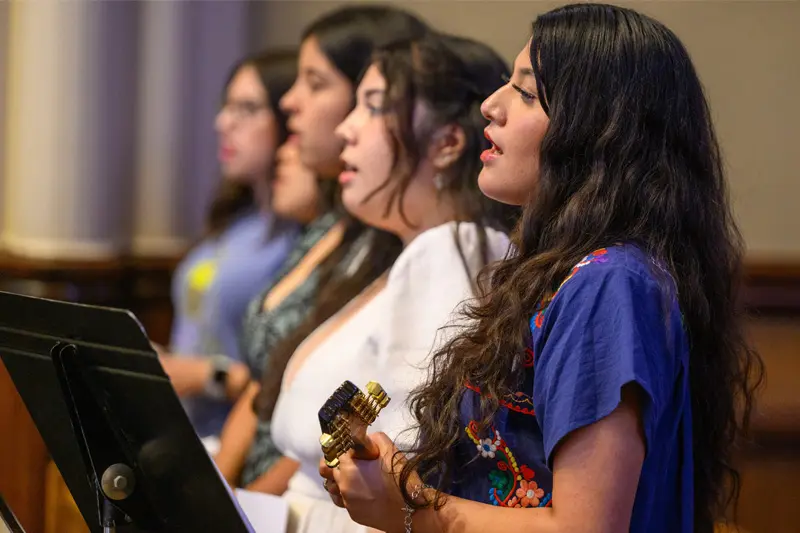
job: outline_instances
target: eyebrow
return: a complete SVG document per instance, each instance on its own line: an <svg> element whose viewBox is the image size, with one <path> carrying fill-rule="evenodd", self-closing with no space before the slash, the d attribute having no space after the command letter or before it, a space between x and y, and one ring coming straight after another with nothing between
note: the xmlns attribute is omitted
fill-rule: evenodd
<svg viewBox="0 0 800 533"><path fill-rule="evenodd" d="M315 76L323 79L325 78L325 74L313 67L307 67L303 69L303 73L306 75L311 76Z"/></svg>
<svg viewBox="0 0 800 533"><path fill-rule="evenodd" d="M532 68L522 68L518 69L518 71L521 75L526 76L534 76L534 72Z"/></svg>

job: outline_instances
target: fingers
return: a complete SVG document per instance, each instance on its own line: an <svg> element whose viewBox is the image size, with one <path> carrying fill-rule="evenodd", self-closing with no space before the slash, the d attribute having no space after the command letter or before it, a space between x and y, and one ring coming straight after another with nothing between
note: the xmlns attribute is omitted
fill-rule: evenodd
<svg viewBox="0 0 800 533"><path fill-rule="evenodd" d="M331 500L337 507L341 508L346 509L346 507L343 500L341 496L335 496L331 495Z"/></svg>
<svg viewBox="0 0 800 533"><path fill-rule="evenodd" d="M334 479L333 474L333 469L329 467L326 463L324 458L321 458L319 464L319 473L321 477L332 480Z"/></svg>
<svg viewBox="0 0 800 533"><path fill-rule="evenodd" d="M335 505L341 508L345 508L344 502L341 493L340 489L335 479L335 470L329 467L325 462L324 458L320 460L319 467L319 471L320 475L323 479L323 487L328 493L331 500Z"/></svg>
<svg viewBox="0 0 800 533"><path fill-rule="evenodd" d="M323 483L324 488L328 494L332 502L337 506L341 508L345 508L344 501L338 486L335 481L326 478Z"/></svg>
<svg viewBox="0 0 800 533"><path fill-rule="evenodd" d="M328 492L331 497L336 497L341 498L342 496L341 491L338 485L335 480L327 479L323 479L323 488Z"/></svg>

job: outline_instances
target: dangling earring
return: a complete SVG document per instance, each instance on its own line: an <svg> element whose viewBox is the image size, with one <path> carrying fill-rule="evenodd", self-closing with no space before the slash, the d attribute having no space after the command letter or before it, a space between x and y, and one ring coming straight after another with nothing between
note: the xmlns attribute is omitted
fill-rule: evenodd
<svg viewBox="0 0 800 533"><path fill-rule="evenodd" d="M441 191L444 187L444 177L442 173L441 172L437 172L434 177L433 180L434 185L437 191Z"/></svg>

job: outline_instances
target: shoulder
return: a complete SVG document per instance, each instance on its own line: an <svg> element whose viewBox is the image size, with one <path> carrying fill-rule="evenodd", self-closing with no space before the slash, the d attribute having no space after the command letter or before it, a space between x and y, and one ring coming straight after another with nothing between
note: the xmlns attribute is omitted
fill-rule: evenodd
<svg viewBox="0 0 800 533"><path fill-rule="evenodd" d="M418 271L422 269L431 270L442 269L446 271L457 267L462 269L465 261L474 277L483 265L484 260L481 243L481 228L486 239L487 259L491 262L503 259L508 251L510 243L508 235L490 228L482 228L474 223L460 222L462 223L450 222L425 231L414 239L401 253L391 271L390 278L400 276L412 269Z"/></svg>
<svg viewBox="0 0 800 533"><path fill-rule="evenodd" d="M630 308L634 309L655 308L654 304L663 309L677 308L677 295L674 279L666 268L639 247L629 244L620 244L592 252L575 265L557 289L532 318L532 326L541 328L545 319L556 315L574 312L576 308L595 309Z"/></svg>
<svg viewBox="0 0 800 533"><path fill-rule="evenodd" d="M308 224L300 231L295 243L295 251L301 254L305 254L309 250L320 240L341 220L341 216L337 213L333 211L329 211Z"/></svg>
<svg viewBox="0 0 800 533"><path fill-rule="evenodd" d="M628 286L642 288L653 288L660 292L672 292L674 287L674 281L668 270L664 268L653 258L640 248L634 245L626 244L622 244L597 250L588 255L575 265L569 274L561 283L553 297L554 302L560 295L563 300L565 295L586 290L596 286L601 287L611 285Z"/></svg>

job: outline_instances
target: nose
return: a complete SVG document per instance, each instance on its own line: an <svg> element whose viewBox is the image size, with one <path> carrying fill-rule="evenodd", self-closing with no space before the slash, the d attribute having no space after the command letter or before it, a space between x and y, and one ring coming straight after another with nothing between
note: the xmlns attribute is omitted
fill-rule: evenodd
<svg viewBox="0 0 800 533"><path fill-rule="evenodd" d="M214 126L217 133L222 133L226 131L230 130L232 122L230 114L231 113L227 113L225 107L222 107L218 112L215 118Z"/></svg>
<svg viewBox="0 0 800 533"><path fill-rule="evenodd" d="M352 112L336 127L335 132L336 137L342 140L347 144L352 144L354 141L353 114L355 114Z"/></svg>
<svg viewBox="0 0 800 533"><path fill-rule="evenodd" d="M296 80L286 93L280 98L279 102L279 106L280 110L287 114L291 114L296 113L297 109L296 110L297 105L296 90L297 83Z"/></svg>
<svg viewBox="0 0 800 533"><path fill-rule="evenodd" d="M500 104L500 94L504 87L500 87L482 103L480 109L483 116L488 120L492 122L499 123L503 121L504 114L502 112Z"/></svg>

